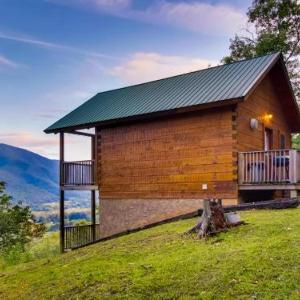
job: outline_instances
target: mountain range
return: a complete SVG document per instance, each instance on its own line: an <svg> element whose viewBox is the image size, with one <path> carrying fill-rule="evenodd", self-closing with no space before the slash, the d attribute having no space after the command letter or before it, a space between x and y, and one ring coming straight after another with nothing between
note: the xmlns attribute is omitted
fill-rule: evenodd
<svg viewBox="0 0 300 300"><path fill-rule="evenodd" d="M59 179L59 162L56 160L52 160L27 150L0 143L0 181L6 182L6 192L12 196L15 202L21 201L25 204L30 205L32 209L40 209L46 203L57 202L59 193L58 181Z"/></svg>

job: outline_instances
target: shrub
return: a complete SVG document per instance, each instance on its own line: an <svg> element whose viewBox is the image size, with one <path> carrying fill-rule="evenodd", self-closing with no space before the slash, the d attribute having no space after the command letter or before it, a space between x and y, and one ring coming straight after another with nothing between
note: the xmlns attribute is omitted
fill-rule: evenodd
<svg viewBox="0 0 300 300"><path fill-rule="evenodd" d="M46 230L46 226L44 224L40 224L36 223L34 218L29 207L23 206L21 202L15 205L12 202L12 197L5 193L5 183L0 181L0 253L7 257L8 260L16 260L16 255L21 252L25 252L25 245L27 244L35 238L42 237Z"/></svg>

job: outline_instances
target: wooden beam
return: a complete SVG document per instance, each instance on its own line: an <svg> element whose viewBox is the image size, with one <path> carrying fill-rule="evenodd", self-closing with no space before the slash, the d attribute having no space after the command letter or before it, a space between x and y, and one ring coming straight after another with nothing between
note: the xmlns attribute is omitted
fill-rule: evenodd
<svg viewBox="0 0 300 300"><path fill-rule="evenodd" d="M239 185L238 188L240 190L277 190L299 190L300 188L300 184L241 184L243 185Z"/></svg>
<svg viewBox="0 0 300 300"><path fill-rule="evenodd" d="M61 253L63 253L65 249L64 244L65 246L65 231L64 214L64 193L66 193L62 190L60 190L60 249Z"/></svg>
<svg viewBox="0 0 300 300"><path fill-rule="evenodd" d="M63 170L64 154L64 134L62 131L60 134L60 184L62 187L63 183Z"/></svg>
<svg viewBox="0 0 300 300"><path fill-rule="evenodd" d="M65 236L64 232L65 230L64 225L65 227L64 220L64 206L65 194L64 190L60 189L60 249L62 253L64 252ZM60 133L60 184L62 187L63 179L63 172L64 152L64 133Z"/></svg>
<svg viewBox="0 0 300 300"><path fill-rule="evenodd" d="M94 190L92 191L91 192L91 214L92 230L92 235L93 243L96 239L96 227L95 229L96 223L96 194Z"/></svg>
<svg viewBox="0 0 300 300"><path fill-rule="evenodd" d="M75 130L71 131L66 132L66 133L78 135L83 136L94 138L95 136L95 134L93 134L82 132Z"/></svg>
<svg viewBox="0 0 300 300"><path fill-rule="evenodd" d="M62 185L61 190L68 191L66 190L79 191L87 191L98 190L98 186L96 185L80 185L74 186L68 185L70 186L63 186Z"/></svg>
<svg viewBox="0 0 300 300"><path fill-rule="evenodd" d="M96 227L95 229L96 223L96 194L95 190L92 190L91 193L91 215L92 227L92 231L93 243L96 239ZM94 135L91 139L91 158L94 163L92 165L93 171L92 169L93 175L93 183L96 184L96 163L95 165L96 159L96 138Z"/></svg>
<svg viewBox="0 0 300 300"><path fill-rule="evenodd" d="M238 154L238 182L239 184L243 184L244 178L245 180L244 175L245 165L244 158L244 154L240 152Z"/></svg>
<svg viewBox="0 0 300 300"><path fill-rule="evenodd" d="M97 140L96 136L93 136L91 139L91 158L93 162L92 166L93 168L92 173L93 171L93 182L96 186L97 184L97 152Z"/></svg>

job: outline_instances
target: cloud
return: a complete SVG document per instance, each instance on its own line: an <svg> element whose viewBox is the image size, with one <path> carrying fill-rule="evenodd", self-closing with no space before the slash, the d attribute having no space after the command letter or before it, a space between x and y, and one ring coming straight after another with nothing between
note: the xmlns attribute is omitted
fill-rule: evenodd
<svg viewBox="0 0 300 300"><path fill-rule="evenodd" d="M56 148L58 144L58 141L56 137L52 136L39 136L29 132L11 132L9 133L0 133L0 143L4 143L18 147L24 148L34 152L36 152L42 155L48 156L49 155L49 151L52 151L54 146Z"/></svg>
<svg viewBox="0 0 300 300"><path fill-rule="evenodd" d="M18 132L0 133L0 143L3 143L22 148L26 149L44 156L57 159L59 150L59 141L57 135L47 135L43 133L37 134L27 131L23 132ZM88 157L90 146L89 141L73 135L66 135L66 156L72 156L73 154L72 160L80 159Z"/></svg>
<svg viewBox="0 0 300 300"><path fill-rule="evenodd" d="M137 18L154 23L158 22L162 24L164 23L170 25L183 28L204 34L218 35L232 35L237 31L241 30L246 23L246 15L236 8L226 5L214 5L206 3L192 2L183 2L173 3L164 1L159 4L151 7L140 15L136 14Z"/></svg>
<svg viewBox="0 0 300 300"><path fill-rule="evenodd" d="M179 56L170 56L162 55L158 53L148 53L140 52L132 55L129 59L125 61L120 65L115 67L109 71L110 75L115 76L121 79L124 83L133 84L162 78L170 76L176 75L201 69L206 68L217 64L217 62L198 58L185 57Z"/></svg>
<svg viewBox="0 0 300 300"><path fill-rule="evenodd" d="M179 2L163 1L153 1L143 10L138 10L133 8L133 1L125 0L76 0L72 1L64 0L48 0L51 2L68 6L74 6L78 8L88 9L92 11L111 14L123 18L131 19L154 24L159 24L177 27L201 33L206 35L225 36L230 36L239 31L245 26L247 19L246 14L238 8L223 4L212 4L194 1L190 2L183 1Z"/></svg>
<svg viewBox="0 0 300 300"><path fill-rule="evenodd" d="M0 68L1 66L10 68L15 69L19 68L21 65L9 59L3 55L0 54Z"/></svg>
<svg viewBox="0 0 300 300"><path fill-rule="evenodd" d="M59 108L48 108L44 110L35 114L34 113L34 118L39 119L53 119L58 118L58 117L67 113L68 113L68 111L67 109ZM45 98L47 98L46 96Z"/></svg>
<svg viewBox="0 0 300 300"><path fill-rule="evenodd" d="M84 7L82 8L92 9L105 10L110 12L123 10L129 8L131 4L132 0L71 0L73 1L67 0L48 0L48 2L65 5L67 6Z"/></svg>
<svg viewBox="0 0 300 300"><path fill-rule="evenodd" d="M83 55L88 57L103 58L107 59L118 60L119 58L109 55L98 52L94 52L85 50L70 46L56 43L49 42L47 41L29 37L26 37L22 35L11 34L7 34L2 32L0 32L0 39L2 39L9 40L39 47L51 50L70 52L77 54Z"/></svg>

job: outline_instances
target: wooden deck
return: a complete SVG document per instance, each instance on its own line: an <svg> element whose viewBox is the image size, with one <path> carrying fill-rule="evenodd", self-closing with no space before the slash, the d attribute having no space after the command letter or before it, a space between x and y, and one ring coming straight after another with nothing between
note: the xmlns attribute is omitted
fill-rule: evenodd
<svg viewBox="0 0 300 300"><path fill-rule="evenodd" d="M285 189L287 190L298 189L300 181L300 151L288 149L282 150L257 151L245 152L240 152L238 164L239 172L239 188L244 190L251 189Z"/></svg>

